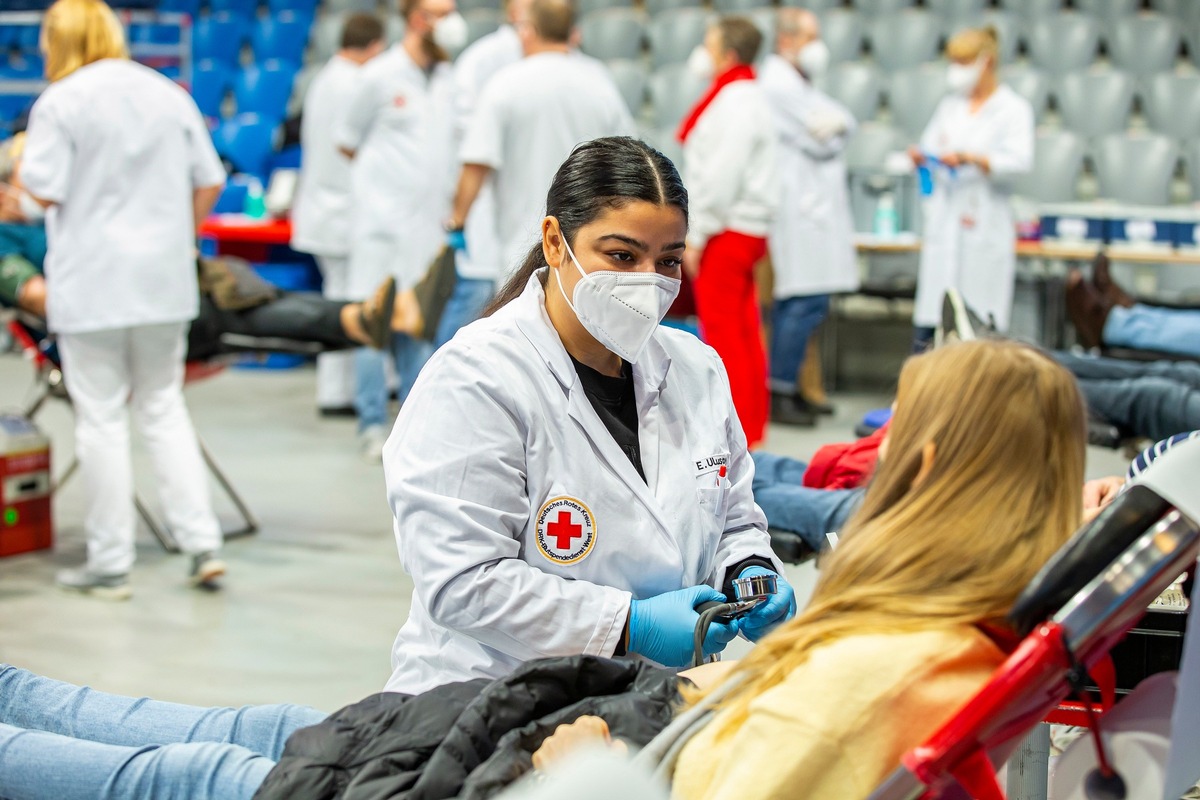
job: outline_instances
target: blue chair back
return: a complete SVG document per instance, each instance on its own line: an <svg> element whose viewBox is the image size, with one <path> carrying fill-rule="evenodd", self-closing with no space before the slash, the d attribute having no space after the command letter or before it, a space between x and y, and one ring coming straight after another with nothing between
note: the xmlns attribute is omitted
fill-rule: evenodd
<svg viewBox="0 0 1200 800"><path fill-rule="evenodd" d="M276 121L266 119L256 114L239 114L233 118L222 123L213 133L214 146L221 156L231 162L236 170L264 178L268 161L272 153Z"/></svg>
<svg viewBox="0 0 1200 800"><path fill-rule="evenodd" d="M278 60L268 60L259 65L254 65L244 68L235 81L234 92L239 113L254 113L277 120L283 120L297 68L294 63Z"/></svg>
<svg viewBox="0 0 1200 800"><path fill-rule="evenodd" d="M228 13L215 13L209 17L198 20L193 28L193 58L197 60L212 59L221 61L232 66L236 66L241 48L248 37L248 20L241 16Z"/></svg>
<svg viewBox="0 0 1200 800"><path fill-rule="evenodd" d="M215 13L220 12L228 12L235 13L248 18L252 18L256 15L259 2L259 0L209 0L209 6L211 11Z"/></svg>
<svg viewBox="0 0 1200 800"><path fill-rule="evenodd" d="M203 116L214 118L220 116L221 106L224 97L233 89L234 77L232 69L222 62L211 59L207 59L196 63L193 72L192 95Z"/></svg>
<svg viewBox="0 0 1200 800"><path fill-rule="evenodd" d="M278 59L298 63L302 61L312 25L312 19L310 15L289 11L282 11L277 14L260 19L254 29L252 47L256 61L260 62L271 59Z"/></svg>
<svg viewBox="0 0 1200 800"><path fill-rule="evenodd" d="M200 7L200 0L158 0L158 10L162 12L185 13L195 17L198 15Z"/></svg>
<svg viewBox="0 0 1200 800"><path fill-rule="evenodd" d="M318 0L268 0L268 8L272 14L277 14L284 11L289 11L301 13L311 17L315 14Z"/></svg>

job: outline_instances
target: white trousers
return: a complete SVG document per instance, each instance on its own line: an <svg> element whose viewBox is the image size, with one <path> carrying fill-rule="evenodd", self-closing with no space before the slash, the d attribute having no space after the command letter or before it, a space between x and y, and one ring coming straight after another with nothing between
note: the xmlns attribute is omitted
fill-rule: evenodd
<svg viewBox="0 0 1200 800"><path fill-rule="evenodd" d="M89 570L103 575L128 573L135 559L134 540L135 528L134 489L128 411L129 406L152 461L157 488L169 528L187 554L219 550L223 537L212 507L210 489L198 442L182 396L187 323L171 323L57 336L65 382L74 406L76 421L76 450L87 503L86 526Z"/></svg>
<svg viewBox="0 0 1200 800"><path fill-rule="evenodd" d="M317 358L317 404L319 408L353 407L355 391L355 371L354 350L320 354ZM323 296L329 299L341 301L348 299L349 256L317 256L317 262L323 277Z"/></svg>

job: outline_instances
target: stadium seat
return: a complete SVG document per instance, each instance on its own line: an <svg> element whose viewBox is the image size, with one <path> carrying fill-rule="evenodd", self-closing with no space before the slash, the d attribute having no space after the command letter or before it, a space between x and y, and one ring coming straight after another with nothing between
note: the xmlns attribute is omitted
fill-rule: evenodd
<svg viewBox="0 0 1200 800"><path fill-rule="evenodd" d="M272 15L288 12L305 15L311 19L316 12L318 0L268 0L267 4L269 10Z"/></svg>
<svg viewBox="0 0 1200 800"><path fill-rule="evenodd" d="M36 98L32 96L26 95L2 94L0 98L0 121L4 122L4 127L19 118L29 110Z"/></svg>
<svg viewBox="0 0 1200 800"><path fill-rule="evenodd" d="M1073 6L1080 11L1094 17L1107 29L1120 25L1126 24L1127 18L1137 13L1141 5L1141 0L1074 0Z"/></svg>
<svg viewBox="0 0 1200 800"><path fill-rule="evenodd" d="M834 8L819 15L821 24L822 38L830 51L831 63L836 63L858 59L863 51L864 27L861 15L849 9Z"/></svg>
<svg viewBox="0 0 1200 800"><path fill-rule="evenodd" d="M1150 8L1157 12L1171 17L1187 24L1193 24L1200 20L1200 5L1193 0L1150 0Z"/></svg>
<svg viewBox="0 0 1200 800"><path fill-rule="evenodd" d="M466 21L468 33L467 38L467 46L485 36L496 31L506 21L503 13L497 10L487 9L474 9L463 14ZM458 53L452 53L455 57Z"/></svg>
<svg viewBox="0 0 1200 800"><path fill-rule="evenodd" d="M202 114L207 117L214 118L220 116L222 103L226 95L232 90L234 82L234 71L227 64L211 59L207 59L194 64L191 93Z"/></svg>
<svg viewBox="0 0 1200 800"><path fill-rule="evenodd" d="M200 0L158 0L158 9L160 12L175 13L185 13L190 15L194 18L198 15L201 3Z"/></svg>
<svg viewBox="0 0 1200 800"><path fill-rule="evenodd" d="M681 174L684 170L684 161L682 144L675 137L676 130L663 128L645 132L641 138L646 141L666 156L676 167Z"/></svg>
<svg viewBox="0 0 1200 800"><path fill-rule="evenodd" d="M403 19L397 15L390 15L385 18L385 39L389 45L398 43L402 39L405 32L405 24Z"/></svg>
<svg viewBox="0 0 1200 800"><path fill-rule="evenodd" d="M816 12L822 12L832 9L839 8L843 5L842 0L784 0L779 4L783 7L795 7L804 8Z"/></svg>
<svg viewBox="0 0 1200 800"><path fill-rule="evenodd" d="M312 25L311 16L291 11L283 11L258 20L253 32L252 47L256 61L261 62L274 59L298 63L302 61Z"/></svg>
<svg viewBox="0 0 1200 800"><path fill-rule="evenodd" d="M256 114L240 114L224 122L213 132L214 145L219 155L230 162L237 171L265 178L265 168L273 149L277 121L265 119Z"/></svg>
<svg viewBox="0 0 1200 800"><path fill-rule="evenodd" d="M645 0L644 7L647 12L652 16L656 16L662 13L679 9L699 9L701 5L700 0Z"/></svg>
<svg viewBox="0 0 1200 800"><path fill-rule="evenodd" d="M25 54L10 58L0 55L0 74L0 78L8 80L35 81L44 78L44 61L39 55Z"/></svg>
<svg viewBox="0 0 1200 800"><path fill-rule="evenodd" d="M1082 173L1087 149L1083 138L1068 131L1039 131L1035 140L1033 168L1030 172L1016 177L1014 183L1014 192L1018 195L1040 203L1067 203L1077 200L1077 186Z"/></svg>
<svg viewBox="0 0 1200 800"><path fill-rule="evenodd" d="M947 92L945 66L934 62L894 73L888 82L888 104L895 126L915 140L922 134L941 99Z"/></svg>
<svg viewBox="0 0 1200 800"><path fill-rule="evenodd" d="M998 0L998 5L1005 10L1014 14L1019 18L1025 20L1054 15L1061 11L1065 4L1063 0Z"/></svg>
<svg viewBox="0 0 1200 800"><path fill-rule="evenodd" d="M224 12L237 14L245 18L252 18L256 17L259 0L208 0L208 5L210 10L213 14Z"/></svg>
<svg viewBox="0 0 1200 800"><path fill-rule="evenodd" d="M640 60L631 60L627 59L608 61L607 66L611 73L615 83L632 114L635 118L639 116L645 103L648 80L648 76L646 68Z"/></svg>
<svg viewBox="0 0 1200 800"><path fill-rule="evenodd" d="M378 4L376 0L324 0L323 5L325 12L328 14L348 12L361 12L376 13L378 10Z"/></svg>
<svg viewBox="0 0 1200 800"><path fill-rule="evenodd" d="M852 5L860 12L871 17L887 14L910 8L916 5L916 0L852 0Z"/></svg>
<svg viewBox="0 0 1200 800"><path fill-rule="evenodd" d="M232 66L236 66L242 46L249 37L249 21L241 16L225 12L198 19L193 27L193 58L197 60L212 59L221 61Z"/></svg>
<svg viewBox="0 0 1200 800"><path fill-rule="evenodd" d="M290 95L294 78L298 68L294 63L277 60L268 60L260 64L246 67L235 78L234 93L239 115L247 113L258 114L265 118L279 120L283 118Z"/></svg>
<svg viewBox="0 0 1200 800"><path fill-rule="evenodd" d="M456 2L457 11L465 15L468 11L483 10L497 12L503 8L503 2L500 0L463 0L463 2Z"/></svg>
<svg viewBox="0 0 1200 800"><path fill-rule="evenodd" d="M736 13L751 20L763 35L763 40L756 61L760 64L766 56L774 52L776 39L778 8L761 5L756 7L744 9Z"/></svg>
<svg viewBox="0 0 1200 800"><path fill-rule="evenodd" d="M1046 114L1050 93L1050 78L1040 70L1022 65L1001 68L1000 80L1030 102L1034 112L1036 121L1040 122Z"/></svg>
<svg viewBox="0 0 1200 800"><path fill-rule="evenodd" d="M843 104L858 121L867 121L875 118L879 110L883 93L883 77L879 68L869 62L857 61L834 65L821 83L821 87L831 96Z"/></svg>
<svg viewBox="0 0 1200 800"><path fill-rule="evenodd" d="M685 62L694 48L702 43L710 20L710 12L699 8L681 8L660 13L652 19L648 28L648 34L651 47L652 63L657 67Z"/></svg>
<svg viewBox="0 0 1200 800"><path fill-rule="evenodd" d="M1141 94L1142 108L1152 130L1183 141L1200 136L1200 76L1193 73L1185 74L1164 73L1154 76L1147 81Z"/></svg>
<svg viewBox="0 0 1200 800"><path fill-rule="evenodd" d="M1200 137L1183 143L1183 157L1193 200L1200 199Z"/></svg>
<svg viewBox="0 0 1200 800"><path fill-rule="evenodd" d="M1053 91L1057 107L1066 128L1086 137L1096 137L1121 132L1128 126L1135 92L1135 83L1131 76L1118 70L1075 72L1062 77Z"/></svg>
<svg viewBox="0 0 1200 800"><path fill-rule="evenodd" d="M632 0L581 0L576 5L577 14L580 19L584 18L589 14L601 11L613 9L633 9L633 4Z"/></svg>
<svg viewBox="0 0 1200 800"><path fill-rule="evenodd" d="M1099 44L1099 24L1089 16L1076 13L1062 13L1055 16L1036 18L1030 22L1026 39L1033 65L1052 74L1062 74L1083 69L1091 65L1095 59Z"/></svg>
<svg viewBox="0 0 1200 800"><path fill-rule="evenodd" d="M314 22L310 35L311 52L314 60L319 63L327 61L340 49L342 30L346 14L342 12L324 14Z"/></svg>
<svg viewBox="0 0 1200 800"><path fill-rule="evenodd" d="M763 0L714 0L713 7L716 12L722 14L744 14L749 11L761 8L767 5Z"/></svg>
<svg viewBox="0 0 1200 800"><path fill-rule="evenodd" d="M906 138L903 133L888 125L877 123L867 123L858 127L848 144L844 155L847 167L850 171L869 172L877 172L881 170L887 157L890 153L905 149Z"/></svg>
<svg viewBox="0 0 1200 800"><path fill-rule="evenodd" d="M989 4L988 0L925 0L925 7L937 14L945 16L956 17L976 16L982 13Z"/></svg>
<svg viewBox="0 0 1200 800"><path fill-rule="evenodd" d="M587 54L603 60L626 59L640 59L643 50L645 35L645 20L641 13L632 9L609 9L592 13L583 18L579 25L582 50Z"/></svg>
<svg viewBox="0 0 1200 800"><path fill-rule="evenodd" d="M1166 205L1170 198L1170 184L1179 160L1180 148L1174 140L1158 134L1147 133L1130 135L1120 134L1104 137L1095 145L1094 160L1101 197L1118 202L1139 205Z"/></svg>
<svg viewBox="0 0 1200 800"><path fill-rule="evenodd" d="M698 77L688 69L686 64L675 63L661 68L650 76L649 87L654 124L657 129L674 132L680 122L708 87L708 81Z"/></svg>
<svg viewBox="0 0 1200 800"><path fill-rule="evenodd" d="M301 113L307 92L323 65L315 63L301 69L294 79L291 94L288 101L286 113L287 118L293 118Z"/></svg>
<svg viewBox="0 0 1200 800"><path fill-rule="evenodd" d="M1147 14L1129 17L1110 27L1106 37L1107 51L1115 65L1139 77L1146 77L1173 69L1179 55L1182 38L1176 21L1164 16Z"/></svg>
<svg viewBox="0 0 1200 800"><path fill-rule="evenodd" d="M13 46L22 53L29 54L39 54L40 50L39 48L40 26L36 25L22 25L16 27L14 38Z"/></svg>
<svg viewBox="0 0 1200 800"><path fill-rule="evenodd" d="M874 58L885 71L903 70L938 58L941 35L941 24L938 18L929 12L920 10L909 10L873 18L868 29L870 48Z"/></svg>

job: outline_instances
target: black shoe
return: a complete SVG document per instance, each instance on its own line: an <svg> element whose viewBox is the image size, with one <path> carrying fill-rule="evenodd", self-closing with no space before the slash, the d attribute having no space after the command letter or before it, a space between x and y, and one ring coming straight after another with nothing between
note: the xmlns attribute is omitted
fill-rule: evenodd
<svg viewBox="0 0 1200 800"><path fill-rule="evenodd" d="M318 415L323 418L354 418L358 415L353 405L345 406L334 406L318 407Z"/></svg>
<svg viewBox="0 0 1200 800"><path fill-rule="evenodd" d="M770 417L771 421L782 424L806 427L816 427L816 414L806 406L803 400L792 394L787 394L772 392L771 397L771 410Z"/></svg>
<svg viewBox="0 0 1200 800"><path fill-rule="evenodd" d="M813 413L817 415L830 416L836 414L836 408L827 402L817 402L801 395L797 395L797 400L800 405Z"/></svg>

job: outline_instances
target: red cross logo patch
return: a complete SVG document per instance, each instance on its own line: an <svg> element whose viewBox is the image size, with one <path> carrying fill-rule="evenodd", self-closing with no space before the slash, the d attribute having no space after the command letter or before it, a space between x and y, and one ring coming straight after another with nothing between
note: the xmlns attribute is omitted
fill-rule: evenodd
<svg viewBox="0 0 1200 800"><path fill-rule="evenodd" d="M595 520L589 508L582 502L574 498L565 496L551 499L542 506L536 517L536 532L538 549L547 559L556 564L567 565L581 561L591 552L596 536Z"/></svg>

